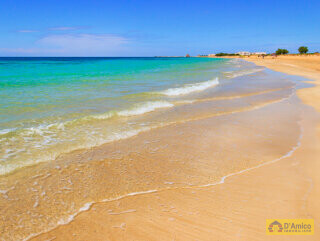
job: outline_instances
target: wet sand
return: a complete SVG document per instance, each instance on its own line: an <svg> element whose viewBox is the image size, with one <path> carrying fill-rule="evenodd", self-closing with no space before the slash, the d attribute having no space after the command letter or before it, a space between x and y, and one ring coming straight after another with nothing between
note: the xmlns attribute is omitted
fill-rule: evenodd
<svg viewBox="0 0 320 241"><path fill-rule="evenodd" d="M307 128L304 132L304 136L299 147L292 156L264 166L228 177L223 184L200 188L183 188L127 197L116 201L96 204L87 212L82 213L69 224L58 228L32 240L183 240L319 240L319 196L319 165L314 158L319 156L320 151L313 128ZM266 218L315 218L316 231L313 236L266 236L265 231ZM310 123L303 123L308 127L313 125Z"/></svg>
<svg viewBox="0 0 320 241"><path fill-rule="evenodd" d="M15 173L6 179L6 186L15 186L3 193L2 198L13 200L6 208L7 220L6 235L22 236L26 233L42 233L30 240L266 240L271 239L265 233L265 223L267 218L315 218L316 231L314 236L271 236L277 240L319 240L319 214L319 164L317 160L320 153L318 118L313 109L301 103L288 84L270 87L250 93L246 90L244 95L232 97L233 92L225 92L222 100L202 100L191 105L176 107L169 112L153 113L146 117L149 121L172 117L172 124L145 131L133 137L86 150L80 150L62 156L53 162L44 164ZM47 231L41 226L41 220L53 222ZM56 229L54 214L64 214L65 218L57 217L60 224ZM298 90L299 96L312 87ZM18 218L14 216L15 212L21 214ZM36 217L30 223L30 216ZM80 208L81 212L75 213Z"/></svg>

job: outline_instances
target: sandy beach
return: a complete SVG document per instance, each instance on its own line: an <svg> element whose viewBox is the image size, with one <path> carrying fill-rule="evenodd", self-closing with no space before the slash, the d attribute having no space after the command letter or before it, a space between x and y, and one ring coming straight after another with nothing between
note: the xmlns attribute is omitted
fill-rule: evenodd
<svg viewBox="0 0 320 241"><path fill-rule="evenodd" d="M150 189L146 192L134 193L109 201L98 202L87 207L88 210L80 213L74 217L73 221L30 239L33 240L166 240L320 240L320 214L320 178L318 174L320 169L320 130L319 119L314 110L320 111L319 93L320 75L319 63L320 57L281 56L275 59L245 58L255 64L292 75L298 75L311 79L314 86L297 90L298 95L304 103L309 106L302 109L302 118L300 122L302 133L297 142L292 144L293 148L289 149L284 146L279 149L279 155L260 148L268 146L262 142L259 150L265 152L266 160L257 164L246 162L242 164L229 162L225 165L234 165L232 174L223 175L218 179L212 179L209 185L202 185L200 180L198 185L182 186L176 185L171 188L167 187L159 191ZM266 219L278 219L309 218L314 219L315 225L315 234L310 236L267 236L265 229ZM184 167L172 163L168 168L168 163L148 162L154 158L145 152L134 175L144 175L138 171L141 167L152 170L160 181L164 179L156 173L166 170L190 168L190 182L192 179L193 170L187 160ZM145 140L154 136L160 137L168 133L182 132L188 129L203 130L196 128L203 126L209 126L205 123L206 119L167 128L165 134L159 130L141 135L134 139L122 144L127 147L131 141L139 147L139 140ZM256 117L249 112L239 115L239 121L247 123L248 127L243 124L241 130L237 129L238 136L233 136L234 143L239 145L243 136L250 136L249 128L250 120L259 121ZM173 140L168 144L182 148L189 148L202 158L200 153L209 153L196 135L188 139L193 140L189 146L177 146ZM210 164L203 160L198 168L199 175L210 176ZM258 140L250 137L247 142L241 147L245 153L246 148L252 148ZM295 139L296 133L291 135L284 133L287 139L281 139L278 143L288 143ZM229 159L235 159L245 158L239 154L230 152ZM176 183L185 179L175 174L169 175ZM267 117L261 122L261 126L273 125ZM291 129L284 118L283 123L279 122L279 126ZM113 171L121 173L123 162ZM208 129L207 133L215 133L217 129ZM103 164L97 163L96 170L101 169ZM198 151L191 149L194 145L199 147ZM220 170L228 168L221 165ZM230 124L227 128L234 128ZM208 183L208 179L202 179ZM165 160L166 156L160 158ZM270 109L270 113L275 110Z"/></svg>
<svg viewBox="0 0 320 241"><path fill-rule="evenodd" d="M316 100L320 100L320 85L319 87L320 79L320 55L312 55L292 56L278 56L277 58L267 57L264 59L253 56L245 59L259 65L264 66L273 70L293 75L299 75L314 80L313 84L315 84L314 88L304 89L298 92L299 97L307 104L312 106L318 111L320 111L320 103Z"/></svg>
<svg viewBox="0 0 320 241"><path fill-rule="evenodd" d="M281 241L320 241L320 45L319 16L320 1L313 0L301 3L297 1L134 1L67 1L2 1L0 52L0 241Z"/></svg>

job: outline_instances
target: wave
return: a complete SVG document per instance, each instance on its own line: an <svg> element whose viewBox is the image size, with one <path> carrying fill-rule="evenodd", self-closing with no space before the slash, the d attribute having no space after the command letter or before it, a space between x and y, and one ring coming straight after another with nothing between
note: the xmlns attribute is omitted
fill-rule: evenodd
<svg viewBox="0 0 320 241"><path fill-rule="evenodd" d="M138 106L131 109L118 112L118 116L131 116L138 115L146 113L151 112L157 109L164 108L172 107L175 105L171 103L166 101L156 101L154 102L147 102L143 104Z"/></svg>
<svg viewBox="0 0 320 241"><path fill-rule="evenodd" d="M33 154L36 148L42 148L55 145L60 143L58 138L56 137L60 135L59 133L71 133L80 125L90 126L92 123L90 122L95 120L100 121L115 117L127 117L141 115L163 108L169 108L174 106L174 104L166 101L150 101L135 105L131 108L116 111L116 110L107 112L99 115L93 115L73 120L48 124L39 124L38 126L25 128L17 130L15 129L5 129L0 131L0 145L3 145L3 151L0 152L0 175L4 175L22 167L31 165L56 159L60 152L49 153L45 156L37 157L36 160L31 159L27 159L23 161L7 162L14 157L15 159L28 150L29 153ZM110 142L128 138L142 132L148 130L155 126L146 126L142 128L110 133L106 136L93 139L88 138L88 143L67 147L61 152L69 152L78 149L85 148L89 148ZM15 145L13 149L11 146L14 140L19 140L22 145ZM67 139L61 140L69 143L72 138L64 135ZM32 150L24 145L30 146L32 143Z"/></svg>
<svg viewBox="0 0 320 241"><path fill-rule="evenodd" d="M111 118L117 116L121 117L125 117L139 115L154 111L157 109L173 107L175 105L167 101L151 101L139 104L130 109L120 110L115 110L109 111L105 113L92 115L83 117L78 119L70 120L64 122L60 122L48 124L40 124L39 126L20 129L17 128L5 129L0 130L0 135L6 135L13 132L20 131L24 132L24 135L31 135L35 134L42 135L44 130L46 131L53 128L64 129L66 125L76 122L89 120L95 119L102 120ZM201 91L219 84L218 77L216 79L198 83L185 85L186 86L175 88L171 88L161 92L156 93L158 94L170 96L185 95L190 93L195 92ZM191 103L194 101L185 101L185 103Z"/></svg>
<svg viewBox="0 0 320 241"><path fill-rule="evenodd" d="M215 79L203 82L192 84L188 84L181 87L175 88L171 88L161 92L159 93L161 94L169 96L173 96L184 95L194 92L197 92L202 91L211 87L213 87L219 84L218 78L215 78Z"/></svg>
<svg viewBox="0 0 320 241"><path fill-rule="evenodd" d="M58 129L63 130L67 125L75 122L88 120L93 119L98 119L102 120L111 118L116 116L125 117L139 115L154 111L161 108L166 108L173 107L175 104L165 101L151 101L139 104L138 104L132 108L118 111L115 110L104 113L87 116L77 119L67 121L48 124L39 124L38 126L25 128L20 130L24 136L41 135L47 131L54 129ZM5 135L13 132L20 131L16 127L11 129L6 129L0 130L0 135Z"/></svg>
<svg viewBox="0 0 320 241"><path fill-rule="evenodd" d="M157 109L173 107L175 105L171 103L166 101L149 101L151 102L147 102L140 104L139 104L134 107L130 109L119 111L112 111L102 114L91 116L91 118L96 119L108 119L115 116L120 116L125 117L139 115L154 111Z"/></svg>
<svg viewBox="0 0 320 241"><path fill-rule="evenodd" d="M5 135L16 130L16 128L12 128L10 129L4 129L0 130L0 135Z"/></svg>
<svg viewBox="0 0 320 241"><path fill-rule="evenodd" d="M266 68L262 67L260 68L248 69L244 70L230 71L223 72L223 74L230 78L234 78L246 75L252 74L263 71Z"/></svg>

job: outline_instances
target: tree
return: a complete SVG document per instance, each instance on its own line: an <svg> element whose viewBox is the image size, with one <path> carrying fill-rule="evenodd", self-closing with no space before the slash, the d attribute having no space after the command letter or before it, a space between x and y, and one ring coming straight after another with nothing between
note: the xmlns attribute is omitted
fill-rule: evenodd
<svg viewBox="0 0 320 241"><path fill-rule="evenodd" d="M226 53L220 52L222 53L218 53L214 56L219 56L217 57L224 56L239 56L239 54L230 53Z"/></svg>
<svg viewBox="0 0 320 241"><path fill-rule="evenodd" d="M279 48L276 52L277 55L284 55L289 53L290 52L286 49L281 49Z"/></svg>
<svg viewBox="0 0 320 241"><path fill-rule="evenodd" d="M283 49L282 52L284 54L288 54L290 52L286 49Z"/></svg>
<svg viewBox="0 0 320 241"><path fill-rule="evenodd" d="M301 46L301 48L300 46L298 50L300 54L306 54L308 51L308 47L304 46Z"/></svg>

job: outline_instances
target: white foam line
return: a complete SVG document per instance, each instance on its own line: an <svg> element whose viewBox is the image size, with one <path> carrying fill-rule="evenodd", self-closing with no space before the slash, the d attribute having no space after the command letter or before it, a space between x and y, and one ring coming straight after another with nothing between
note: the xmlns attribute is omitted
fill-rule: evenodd
<svg viewBox="0 0 320 241"><path fill-rule="evenodd" d="M130 193L126 195L124 195L120 198L123 198L127 196L132 196L144 194L153 193L159 191L155 189L153 190L149 190L145 191L137 192Z"/></svg>
<svg viewBox="0 0 320 241"><path fill-rule="evenodd" d="M128 109L117 111L112 111L101 114L98 114L90 116L84 117L84 119L100 119L102 120L111 118L115 116L120 116L127 117L131 116L140 115L151 112L156 110L156 109L173 107L175 105L171 103L166 101L148 101L150 102L145 102L137 105L130 109Z"/></svg>
<svg viewBox="0 0 320 241"><path fill-rule="evenodd" d="M143 114L154 111L157 109L164 108L172 107L174 106L173 104L166 101L157 101L153 102L147 102L132 109L120 111L117 113L119 117L120 116L131 116Z"/></svg>
<svg viewBox="0 0 320 241"><path fill-rule="evenodd" d="M252 74L263 71L266 68L262 67L261 69L255 69L247 70L240 72L242 71L234 71L224 72L224 73L232 75L229 77L234 78L239 77Z"/></svg>
<svg viewBox="0 0 320 241"><path fill-rule="evenodd" d="M203 82L199 82L199 83L185 85L181 87L167 89L159 93L161 94L169 96L185 95L193 92L197 92L202 91L211 87L213 87L219 84L218 78L215 78L215 79Z"/></svg>
<svg viewBox="0 0 320 241"><path fill-rule="evenodd" d="M129 213L135 212L138 210L132 209L128 209L130 210L126 210L121 212L116 213L112 212L108 214L110 215L119 215Z"/></svg>
<svg viewBox="0 0 320 241"><path fill-rule="evenodd" d="M16 130L16 128L13 128L9 129L4 129L0 130L0 135L4 135L14 131Z"/></svg>
<svg viewBox="0 0 320 241"><path fill-rule="evenodd" d="M125 230L126 224L127 223L122 223L118 226L111 226L114 228L119 228L123 230Z"/></svg>
<svg viewBox="0 0 320 241"><path fill-rule="evenodd" d="M54 227L38 233L29 235L29 236L23 239L23 241L26 241L32 238L40 235L44 233L51 232L49 231L53 230L59 226L66 225L73 221L75 217L79 215L81 213L87 211L91 208L93 204L98 203L114 201L116 201L124 198L130 196L140 195L152 193L159 191L161 190L146 190L148 191L135 192L124 195L122 195L116 198L110 199L105 199L101 201L95 202L89 202L83 205L77 212L62 220L58 221L57 226ZM131 212L131 211L134 212L132 210L128 210ZM121 213L123 213L127 212L125 211ZM121 214L120 213L116 213L119 214Z"/></svg>

